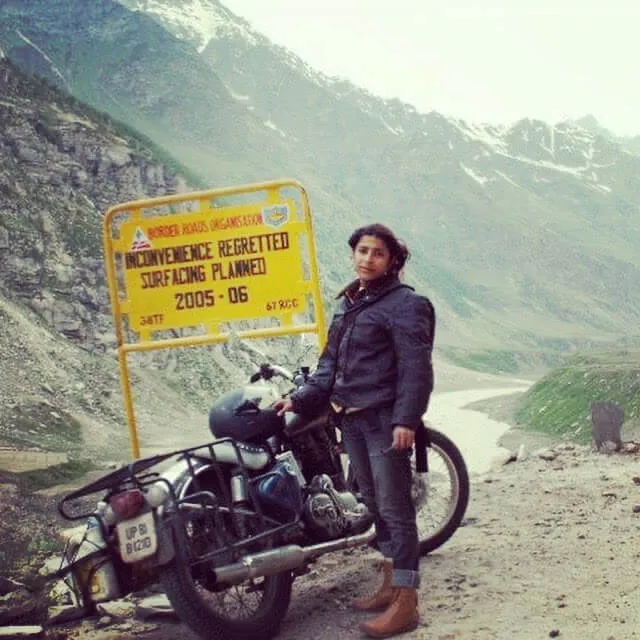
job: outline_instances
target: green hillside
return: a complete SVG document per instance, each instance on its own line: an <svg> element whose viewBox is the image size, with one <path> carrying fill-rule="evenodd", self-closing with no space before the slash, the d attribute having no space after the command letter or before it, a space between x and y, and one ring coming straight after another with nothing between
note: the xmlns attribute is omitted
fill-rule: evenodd
<svg viewBox="0 0 640 640"><path fill-rule="evenodd" d="M622 435L635 433L640 419L640 350L630 349L616 352L591 353L570 358L566 365L553 371L536 383L523 397L515 419L527 428L582 442L590 442L591 436L590 403L594 401L618 403L625 411L625 423Z"/></svg>

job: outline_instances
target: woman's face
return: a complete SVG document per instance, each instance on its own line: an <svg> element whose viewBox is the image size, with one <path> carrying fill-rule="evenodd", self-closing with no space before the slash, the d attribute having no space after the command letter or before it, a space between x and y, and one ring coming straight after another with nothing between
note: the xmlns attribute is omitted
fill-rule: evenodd
<svg viewBox="0 0 640 640"><path fill-rule="evenodd" d="M374 280L383 276L390 266L391 260L390 253L384 241L377 237L369 235L364 235L358 242L353 251L353 258L355 270L358 277L362 283Z"/></svg>

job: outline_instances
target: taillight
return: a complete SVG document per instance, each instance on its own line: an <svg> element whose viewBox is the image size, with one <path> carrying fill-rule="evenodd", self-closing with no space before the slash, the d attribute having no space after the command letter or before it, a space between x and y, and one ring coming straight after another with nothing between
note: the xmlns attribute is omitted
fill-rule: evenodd
<svg viewBox="0 0 640 640"><path fill-rule="evenodd" d="M109 504L120 520L125 520L136 516L145 504L143 492L139 489L130 489L111 496L108 500Z"/></svg>

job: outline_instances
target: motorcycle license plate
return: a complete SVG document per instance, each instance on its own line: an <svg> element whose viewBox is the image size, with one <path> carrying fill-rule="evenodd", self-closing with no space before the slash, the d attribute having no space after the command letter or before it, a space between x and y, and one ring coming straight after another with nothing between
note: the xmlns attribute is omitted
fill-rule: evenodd
<svg viewBox="0 0 640 640"><path fill-rule="evenodd" d="M138 562L154 554L157 549L157 535L153 512L147 512L136 517L117 524L117 532L119 543L120 554L122 559L125 563L133 563Z"/></svg>

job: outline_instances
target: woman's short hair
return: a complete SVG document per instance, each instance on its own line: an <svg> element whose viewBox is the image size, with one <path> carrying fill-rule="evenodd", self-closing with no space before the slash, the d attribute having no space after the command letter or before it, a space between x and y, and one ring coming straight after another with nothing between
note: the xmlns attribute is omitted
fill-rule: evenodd
<svg viewBox="0 0 640 640"><path fill-rule="evenodd" d="M410 252L404 242L395 236L391 229L380 223L374 223L356 229L351 235L348 240L348 244L353 251L361 239L365 235L376 237L383 241L389 251L391 258L391 270L396 273L400 272L410 256Z"/></svg>

